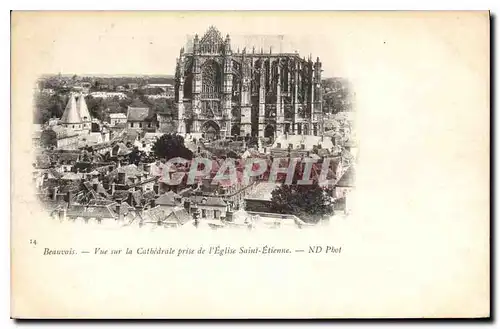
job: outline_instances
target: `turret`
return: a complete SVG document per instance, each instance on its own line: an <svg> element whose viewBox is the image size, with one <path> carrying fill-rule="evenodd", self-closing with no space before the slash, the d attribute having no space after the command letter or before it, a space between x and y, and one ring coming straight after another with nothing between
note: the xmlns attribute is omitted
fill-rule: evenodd
<svg viewBox="0 0 500 329"><path fill-rule="evenodd" d="M199 39L198 34L195 34L195 36L193 42L193 53L198 53L199 51Z"/></svg>
<svg viewBox="0 0 500 329"><path fill-rule="evenodd" d="M226 37L224 44L224 52L226 55L230 55L231 53L231 47L230 43L231 43L229 34L227 34Z"/></svg>
<svg viewBox="0 0 500 329"><path fill-rule="evenodd" d="M322 68L322 64L319 59L319 57L317 57L317 59L315 63L314 64L314 83L321 83L321 76Z"/></svg>

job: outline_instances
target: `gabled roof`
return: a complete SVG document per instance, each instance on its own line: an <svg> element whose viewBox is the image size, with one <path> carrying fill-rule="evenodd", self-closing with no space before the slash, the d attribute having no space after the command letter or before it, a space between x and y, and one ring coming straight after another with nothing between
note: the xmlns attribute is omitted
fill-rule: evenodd
<svg viewBox="0 0 500 329"><path fill-rule="evenodd" d="M329 149L333 147L333 144L330 138L322 138L321 136L303 135L283 135L279 136L273 144L272 148L278 148L278 142L282 149L287 149L289 144L293 144L292 145L294 149L301 149L302 143L305 147L304 150L312 150L314 146L320 145L322 149L323 148Z"/></svg>
<svg viewBox="0 0 500 329"><path fill-rule="evenodd" d="M61 120L62 123L71 124L73 123L78 124L82 122L81 115L80 117L80 112L78 111L77 104L75 97L72 93L69 99L62 117Z"/></svg>
<svg viewBox="0 0 500 329"><path fill-rule="evenodd" d="M175 200L176 197L180 197L177 194L172 191L170 191L166 193L157 198L155 201L156 204L164 206L173 206L177 205L177 202Z"/></svg>
<svg viewBox="0 0 500 329"><path fill-rule="evenodd" d="M148 118L149 114L149 108L145 107L130 107L129 105L127 112L127 121L133 121L131 122L138 121L144 121Z"/></svg>
<svg viewBox="0 0 500 329"><path fill-rule="evenodd" d="M175 221L182 225L191 219L191 217L187 211L183 208L180 208L173 211L168 215L166 219Z"/></svg>
<svg viewBox="0 0 500 329"><path fill-rule="evenodd" d="M58 161L75 162L79 160L80 156L80 153L72 152L62 152L64 153L59 153L54 156L58 159L56 160Z"/></svg>

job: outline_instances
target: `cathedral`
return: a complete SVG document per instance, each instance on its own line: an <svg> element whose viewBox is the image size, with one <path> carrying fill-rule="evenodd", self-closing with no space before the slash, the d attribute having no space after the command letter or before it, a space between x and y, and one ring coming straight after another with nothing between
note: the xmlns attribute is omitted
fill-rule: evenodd
<svg viewBox="0 0 500 329"><path fill-rule="evenodd" d="M265 51L252 49L233 52L229 34L224 39L215 27L210 27L203 37L194 36L192 49L186 50L182 47L176 64L175 85L175 99L178 112L178 133L203 133L210 138L234 136L243 136L266 137L272 140L281 135L288 134L321 135L323 130L322 117L321 70L322 65L319 59L301 58L298 53L273 53L271 49Z"/></svg>

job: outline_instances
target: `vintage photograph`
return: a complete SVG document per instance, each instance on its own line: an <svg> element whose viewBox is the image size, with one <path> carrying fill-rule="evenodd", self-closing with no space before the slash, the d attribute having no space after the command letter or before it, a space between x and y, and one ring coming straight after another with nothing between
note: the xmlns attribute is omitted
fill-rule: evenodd
<svg viewBox="0 0 500 329"><path fill-rule="evenodd" d="M346 218L349 214L349 195L355 183L358 144L355 125L355 91L347 77L324 74L324 68L332 63L331 57L311 53L306 44L290 43L294 35L232 35L232 31L220 31L215 24L202 31L168 31L185 35L186 44L179 44L177 56L162 58L176 70L165 69L154 74L111 74L105 71L88 75L69 71L51 72L39 77L35 88L33 116L34 123L33 140L36 156L33 166L33 180L38 198L54 220L73 221L105 225L174 228L270 228L291 227L301 229L324 223L335 217Z"/></svg>
<svg viewBox="0 0 500 329"><path fill-rule="evenodd" d="M289 319L486 318L490 316L490 93L490 12L176 11L25 11L11 13L12 56L11 73L11 318L33 319Z"/></svg>

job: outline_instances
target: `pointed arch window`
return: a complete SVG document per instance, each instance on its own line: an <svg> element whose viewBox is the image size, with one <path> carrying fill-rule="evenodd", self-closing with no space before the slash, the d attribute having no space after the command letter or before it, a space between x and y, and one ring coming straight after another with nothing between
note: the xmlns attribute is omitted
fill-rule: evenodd
<svg viewBox="0 0 500 329"><path fill-rule="evenodd" d="M206 63L203 67L202 72L202 98L209 99L219 99L221 90L222 80L221 70L218 64L214 60Z"/></svg>

